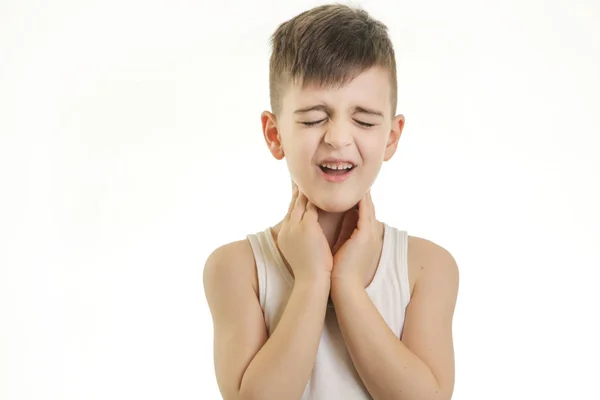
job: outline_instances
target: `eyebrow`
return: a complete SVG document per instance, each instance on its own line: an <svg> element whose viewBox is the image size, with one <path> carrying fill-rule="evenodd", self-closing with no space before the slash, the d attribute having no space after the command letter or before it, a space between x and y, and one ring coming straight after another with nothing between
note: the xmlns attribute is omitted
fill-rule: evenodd
<svg viewBox="0 0 600 400"><path fill-rule="evenodd" d="M322 104L318 104L304 108L298 109L294 111L294 114L306 113L310 111L323 111L329 114L333 114L332 108L326 105ZM356 106L352 108L353 113L362 113L366 114L379 116L384 117L384 114L380 111L360 106Z"/></svg>

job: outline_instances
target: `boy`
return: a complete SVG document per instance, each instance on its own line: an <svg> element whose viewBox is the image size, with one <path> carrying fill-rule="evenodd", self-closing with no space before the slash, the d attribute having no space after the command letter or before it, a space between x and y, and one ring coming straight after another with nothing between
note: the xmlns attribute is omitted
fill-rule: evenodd
<svg viewBox="0 0 600 400"><path fill-rule="evenodd" d="M451 254L431 241L411 236L376 219L370 189L383 163L394 155L404 124L404 116L396 115L396 69L394 52L385 25L371 18L365 11L337 4L315 7L280 25L272 37L273 51L270 62L270 90L272 111L261 113L263 134L270 152L278 160L285 158L291 175L293 192L288 211L281 223L218 248L206 260L203 285L214 323L214 361L218 385L225 400L357 399L446 400L452 397L454 382L454 359L452 323L458 288L458 268Z"/></svg>

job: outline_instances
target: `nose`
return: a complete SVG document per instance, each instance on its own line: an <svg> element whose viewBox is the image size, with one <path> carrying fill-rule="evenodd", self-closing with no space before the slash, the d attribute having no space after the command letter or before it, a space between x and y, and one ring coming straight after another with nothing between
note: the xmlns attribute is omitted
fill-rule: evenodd
<svg viewBox="0 0 600 400"><path fill-rule="evenodd" d="M341 148L347 146L352 143L352 139L351 130L340 125L336 124L330 124L327 129L325 134L324 141L331 146L335 148Z"/></svg>

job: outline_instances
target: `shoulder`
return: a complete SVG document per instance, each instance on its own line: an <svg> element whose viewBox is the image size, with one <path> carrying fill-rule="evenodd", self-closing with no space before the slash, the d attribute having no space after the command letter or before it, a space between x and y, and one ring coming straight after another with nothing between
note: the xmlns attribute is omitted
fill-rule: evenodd
<svg viewBox="0 0 600 400"><path fill-rule="evenodd" d="M432 241L424 238L408 235L408 256L409 272L412 276L411 283L411 291L424 280L440 280L451 286L458 286L459 273L457 264L453 256L447 249Z"/></svg>
<svg viewBox="0 0 600 400"><path fill-rule="evenodd" d="M452 263L456 264L453 256L447 249L432 241L424 238L408 235L408 242L410 250L413 250L413 253L418 256L420 260L427 264L430 263L438 264L440 262Z"/></svg>
<svg viewBox="0 0 600 400"><path fill-rule="evenodd" d="M258 286L255 261L252 247L247 239L242 239L219 246L210 253L206 260L203 272L203 278L205 290L215 287L222 287L226 285L237 284L252 284L254 291L258 294Z"/></svg>

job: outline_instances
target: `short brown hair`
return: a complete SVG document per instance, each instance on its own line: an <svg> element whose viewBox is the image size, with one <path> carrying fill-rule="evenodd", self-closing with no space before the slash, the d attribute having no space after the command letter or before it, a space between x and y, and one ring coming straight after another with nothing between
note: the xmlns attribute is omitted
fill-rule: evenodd
<svg viewBox="0 0 600 400"><path fill-rule="evenodd" d="M367 12L358 7L353 7L339 3L316 6L279 25L270 38L272 49L269 74L270 100L272 111L275 115L281 113L283 93L290 83L299 83L302 88L314 85L327 88L339 88L367 69L378 65L390 71L392 118L396 112L397 96L397 84L395 56L393 46L387 32L387 26L371 17Z"/></svg>

